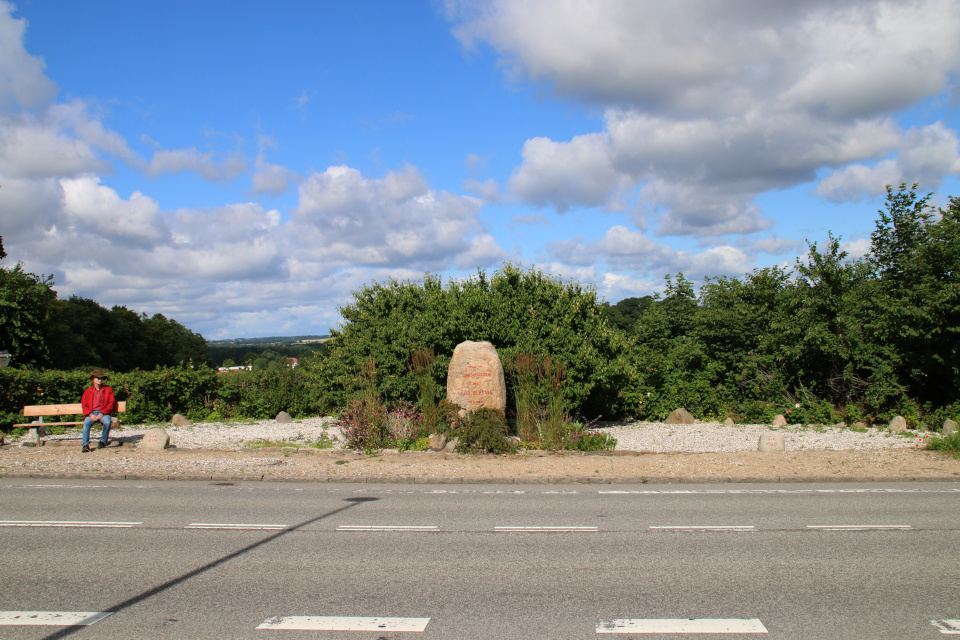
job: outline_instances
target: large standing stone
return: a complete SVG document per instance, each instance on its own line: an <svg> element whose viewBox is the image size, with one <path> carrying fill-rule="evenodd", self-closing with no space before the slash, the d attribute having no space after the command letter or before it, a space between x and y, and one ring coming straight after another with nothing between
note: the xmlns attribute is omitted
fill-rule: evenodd
<svg viewBox="0 0 960 640"><path fill-rule="evenodd" d="M770 433L766 433L761 436L758 443L758 451L763 452L785 452L785 438L782 433L772 432Z"/></svg>
<svg viewBox="0 0 960 640"><path fill-rule="evenodd" d="M952 419L948 419L944 421L941 432L942 437L946 437L958 432L958 423Z"/></svg>
<svg viewBox="0 0 960 640"><path fill-rule="evenodd" d="M169 436L165 430L161 428L154 428L146 432L140 442L140 450L146 452L155 452L162 451L169 447Z"/></svg>
<svg viewBox="0 0 960 640"><path fill-rule="evenodd" d="M502 365L498 355L492 344L488 342L479 342L465 341L455 348L448 371L447 388L447 400L470 412L483 408L495 409L504 414L506 407L506 387Z"/></svg>
<svg viewBox="0 0 960 640"><path fill-rule="evenodd" d="M668 424L695 424L695 418L684 408L679 408L670 414L664 422Z"/></svg>
<svg viewBox="0 0 960 640"><path fill-rule="evenodd" d="M888 427L891 431L898 432L903 432L907 430L907 424L906 419L901 416L895 416L889 423Z"/></svg>
<svg viewBox="0 0 960 640"><path fill-rule="evenodd" d="M773 427L782 427L787 425L787 421L785 417L781 414L777 414L774 419L772 423Z"/></svg>
<svg viewBox="0 0 960 640"><path fill-rule="evenodd" d="M178 413L173 415L171 422L174 426L190 426L193 424L190 420Z"/></svg>

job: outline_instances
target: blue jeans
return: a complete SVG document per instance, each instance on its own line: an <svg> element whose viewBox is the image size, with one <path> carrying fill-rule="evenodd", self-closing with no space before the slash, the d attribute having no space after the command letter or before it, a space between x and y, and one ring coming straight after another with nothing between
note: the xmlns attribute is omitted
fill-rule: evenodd
<svg viewBox="0 0 960 640"><path fill-rule="evenodd" d="M112 417L107 414L103 414L97 419L95 419L90 416L85 417L83 427L82 444L85 446L89 446L89 436L92 424L98 421L103 424L102 435L101 433L100 441L106 443L108 440L109 433L112 425Z"/></svg>

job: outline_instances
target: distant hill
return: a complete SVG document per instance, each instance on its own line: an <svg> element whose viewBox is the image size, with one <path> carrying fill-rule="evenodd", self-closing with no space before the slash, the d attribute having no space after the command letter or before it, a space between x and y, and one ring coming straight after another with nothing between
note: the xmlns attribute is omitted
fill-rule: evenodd
<svg viewBox="0 0 960 640"><path fill-rule="evenodd" d="M219 340L207 340L209 346L223 347L236 346L254 347L285 346L303 344L322 343L330 338L329 334L325 335L280 336L252 338L239 338Z"/></svg>

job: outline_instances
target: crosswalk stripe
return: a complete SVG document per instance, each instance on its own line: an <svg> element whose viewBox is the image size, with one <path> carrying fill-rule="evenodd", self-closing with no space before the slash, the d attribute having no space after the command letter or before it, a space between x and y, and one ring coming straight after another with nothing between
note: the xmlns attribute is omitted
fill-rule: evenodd
<svg viewBox="0 0 960 640"><path fill-rule="evenodd" d="M946 619L944 620L930 620L931 624L937 628L942 634L949 635L960 635L960 620L954 619Z"/></svg>
<svg viewBox="0 0 960 640"><path fill-rule="evenodd" d="M284 524L239 524L217 523L192 523L184 527L186 529L210 529L233 530L281 530L288 526Z"/></svg>
<svg viewBox="0 0 960 640"><path fill-rule="evenodd" d="M592 526L497 526L493 529L497 532L599 532L598 527Z"/></svg>
<svg viewBox="0 0 960 640"><path fill-rule="evenodd" d="M141 522L109 522L87 521L18 521L11 520L7 521L0 521L0 526L5 527L95 527L118 528L129 528L143 523Z"/></svg>
<svg viewBox="0 0 960 640"><path fill-rule="evenodd" d="M430 618L372 617L307 616L277 616L266 620L255 629L311 630L320 631L354 631L423 632Z"/></svg>
<svg viewBox="0 0 960 640"><path fill-rule="evenodd" d="M113 614L113 612L64 612L42 611L0 611L0 625L64 626L89 626Z"/></svg>
<svg viewBox="0 0 960 640"><path fill-rule="evenodd" d="M914 528L909 525L808 525L807 529L829 531L853 531L876 530L911 530Z"/></svg>
<svg viewBox="0 0 960 640"><path fill-rule="evenodd" d="M756 531L755 527L751 525L693 525L691 526L650 526L649 528L653 530L666 530L689 531Z"/></svg>
<svg viewBox="0 0 960 640"><path fill-rule="evenodd" d="M418 526L416 525L341 525L337 527L337 531L438 531L440 527L433 525Z"/></svg>
<svg viewBox="0 0 960 640"><path fill-rule="evenodd" d="M596 633L669 634L694 633L769 633L759 619L618 619L610 621L601 621L596 628Z"/></svg>

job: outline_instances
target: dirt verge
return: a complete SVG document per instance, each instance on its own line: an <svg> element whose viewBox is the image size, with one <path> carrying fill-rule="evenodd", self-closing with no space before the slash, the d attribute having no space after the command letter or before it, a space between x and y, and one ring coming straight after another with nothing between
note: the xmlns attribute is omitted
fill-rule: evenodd
<svg viewBox="0 0 960 640"><path fill-rule="evenodd" d="M114 447L83 454L74 446L12 447L0 446L0 477L106 478L226 480L281 480L331 482L461 483L490 482L519 483L686 483L844 481L960 481L960 459L925 450L821 451L714 453L650 453L622 452L598 454L531 452L514 455L464 455L421 452L391 453L369 456L343 451L268 448L250 452L180 449L148 454L131 447Z"/></svg>

